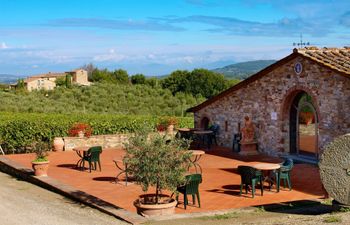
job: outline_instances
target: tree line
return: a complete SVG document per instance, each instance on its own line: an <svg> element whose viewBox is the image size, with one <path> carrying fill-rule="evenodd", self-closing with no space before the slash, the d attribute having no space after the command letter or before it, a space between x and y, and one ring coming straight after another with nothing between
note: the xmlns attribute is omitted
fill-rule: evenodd
<svg viewBox="0 0 350 225"><path fill-rule="evenodd" d="M239 80L225 78L224 75L205 69L195 69L191 71L185 70L179 70L173 71L170 75L163 78L151 77L147 77L142 74L135 74L130 76L126 70L118 69L111 71L107 69L99 69L90 64L89 64L82 67L88 71L89 80L93 82L108 82L122 84L147 85L153 87L161 87L165 89L169 89L173 95L180 93L190 94L194 96L201 96L205 98L210 98L228 88L239 82Z"/></svg>

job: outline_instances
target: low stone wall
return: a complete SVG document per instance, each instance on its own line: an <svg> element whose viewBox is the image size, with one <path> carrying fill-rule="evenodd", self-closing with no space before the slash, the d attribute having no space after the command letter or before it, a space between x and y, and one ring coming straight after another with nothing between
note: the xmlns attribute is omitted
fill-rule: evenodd
<svg viewBox="0 0 350 225"><path fill-rule="evenodd" d="M94 146L98 145L103 147L104 148L119 148L124 147L124 143L127 143L130 136L130 134L116 134L112 135L100 135L90 136L89 138L85 137L82 138L78 137L63 137L64 145L64 150L67 151L71 151L74 147L81 146Z"/></svg>

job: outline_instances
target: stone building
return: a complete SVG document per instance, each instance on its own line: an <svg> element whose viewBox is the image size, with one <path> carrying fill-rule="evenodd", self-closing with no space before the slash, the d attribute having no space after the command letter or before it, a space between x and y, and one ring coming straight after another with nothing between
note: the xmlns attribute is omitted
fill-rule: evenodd
<svg viewBox="0 0 350 225"><path fill-rule="evenodd" d="M293 53L262 70L243 81L212 98L188 110L194 113L195 128L205 128L209 123L220 125L220 131L218 137L219 145L232 147L234 133L239 133L246 115L251 118L255 127L255 138L259 151L273 155L295 154L295 156L317 160L324 146L337 136L350 132L350 48L327 48L319 49L315 47L310 47L299 49L294 49Z"/></svg>
<svg viewBox="0 0 350 225"><path fill-rule="evenodd" d="M59 78L64 78L64 80L68 74L69 76L70 74L72 83L75 84L84 86L88 86L91 84L88 80L88 75L86 70L80 69L62 73L53 73L49 72L49 73L32 76L25 79L24 78L24 83L27 90L30 91L43 89L46 90L53 90L56 86L56 80Z"/></svg>
<svg viewBox="0 0 350 225"><path fill-rule="evenodd" d="M72 77L72 83L75 84L73 83L84 86L89 86L90 84L90 82L88 80L88 72L85 70L81 69L77 69L69 72L66 72L66 74L70 74Z"/></svg>

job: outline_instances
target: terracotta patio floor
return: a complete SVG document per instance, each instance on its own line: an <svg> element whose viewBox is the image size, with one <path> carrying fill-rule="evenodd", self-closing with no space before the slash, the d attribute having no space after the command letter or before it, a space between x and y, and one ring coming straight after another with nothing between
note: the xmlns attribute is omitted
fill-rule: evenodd
<svg viewBox="0 0 350 225"><path fill-rule="evenodd" d="M190 206L185 211L182 204L178 204L177 213L203 212L206 211L228 209L300 200L304 200L322 198L324 195L317 167L305 164L296 164L292 172L292 176L293 190L282 189L278 194L274 187L270 192L265 188L264 196L260 196L260 191L258 190L255 198L251 198L251 194L239 196L239 190L240 178L236 170L238 165L242 165L253 164L259 162L281 162L281 159L264 156L246 156L244 157L223 148L217 148L206 153L200 160L200 164L203 169L203 182L200 186L201 208ZM112 160L115 158L122 158L123 153L123 149L105 149L101 156L102 168L102 172L96 171L89 173L88 170L82 171L75 169L75 164L79 158L75 152L51 152L49 156L50 164L49 175L63 183L68 184L80 190L130 211L136 212L132 202L142 193L140 186L133 184L124 187L124 182L114 183L114 178L118 172ZM34 154L21 154L17 155L8 155L7 157L29 168L34 157ZM180 197L180 202L182 201L182 197Z"/></svg>

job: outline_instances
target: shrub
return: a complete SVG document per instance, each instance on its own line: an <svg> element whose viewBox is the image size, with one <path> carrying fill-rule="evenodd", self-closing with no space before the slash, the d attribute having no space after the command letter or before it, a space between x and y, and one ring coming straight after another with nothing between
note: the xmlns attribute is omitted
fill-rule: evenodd
<svg viewBox="0 0 350 225"><path fill-rule="evenodd" d="M32 151L30 147L32 144L38 140L43 140L49 143L52 142L55 137L61 137L68 136L68 130L77 122L89 124L93 128L92 135L112 134L121 133L132 133L141 128L145 123L155 128L160 118L153 116L116 115L76 114L67 115L57 114L20 113L0 113L0 138L3 142L2 146L6 152L12 151L12 153L28 152ZM187 117L179 117L179 127L193 127L193 118Z"/></svg>

